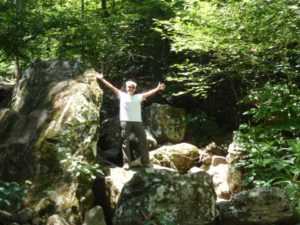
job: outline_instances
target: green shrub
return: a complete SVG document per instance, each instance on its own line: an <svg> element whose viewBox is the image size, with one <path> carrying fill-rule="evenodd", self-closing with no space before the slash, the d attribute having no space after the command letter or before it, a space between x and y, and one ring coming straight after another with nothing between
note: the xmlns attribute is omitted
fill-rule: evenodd
<svg viewBox="0 0 300 225"><path fill-rule="evenodd" d="M82 155L72 155L69 153L67 153L64 159L60 161L61 163L66 169L70 174L72 178L79 178L79 177L85 180L90 181L94 180L96 177L104 174L99 164L95 163L88 163Z"/></svg>
<svg viewBox="0 0 300 225"><path fill-rule="evenodd" d="M245 101L251 103L255 106L244 114L251 115L251 120L249 124L242 124L236 136L236 140L245 150L245 156L237 165L245 170L244 183L245 186L276 186L284 189L297 206L300 213L300 140L299 136L300 126L300 92L296 85L279 84L275 85L267 84L264 87L251 93Z"/></svg>
<svg viewBox="0 0 300 225"><path fill-rule="evenodd" d="M60 137L60 146L58 150L61 158L60 162L64 170L69 173L72 178L77 179L88 181L94 180L98 175L102 175L104 174L99 164L95 162L95 160L97 153L96 144L94 143L94 139L96 132L96 124L98 124L98 119L95 111L89 111L87 112L83 112L81 120L74 119Z"/></svg>
<svg viewBox="0 0 300 225"><path fill-rule="evenodd" d="M187 114L186 120L187 126L186 132L186 136L195 138L195 140L203 145L207 145L208 144L212 141L213 137L215 137L222 134L222 130L218 125L214 118L210 117L204 112L197 112L195 113L191 113Z"/></svg>
<svg viewBox="0 0 300 225"><path fill-rule="evenodd" d="M0 209L7 210L18 209L21 205L24 200L26 200L27 196L26 191L29 187L30 183L28 182L23 183L11 182L0 181Z"/></svg>

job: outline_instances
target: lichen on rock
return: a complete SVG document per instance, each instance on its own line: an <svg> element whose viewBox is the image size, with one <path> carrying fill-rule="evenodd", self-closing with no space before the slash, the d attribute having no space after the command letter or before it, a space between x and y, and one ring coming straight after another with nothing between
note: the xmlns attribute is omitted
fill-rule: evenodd
<svg viewBox="0 0 300 225"><path fill-rule="evenodd" d="M87 64L77 59L68 61L61 60L43 61L35 60L24 73L22 78L16 85L12 100L12 108L8 110L1 110L0 117L0 136L1 140L0 149L0 177L5 180L13 179L21 181L27 179L32 180L33 186L31 193L32 201L39 198L49 190L60 193L61 198L65 199L63 204L55 203L57 212L67 212L73 205L79 209L79 201L76 196L79 192L83 193L89 190L91 184L82 185L83 178L77 174L76 168L71 168L61 160L72 160L72 156L77 165L90 165L96 156L96 145L99 131L100 109L102 98L102 92L96 80L95 71ZM70 195L68 188L63 188L61 181L67 182L69 187L75 187ZM89 168L97 170L96 167Z"/></svg>

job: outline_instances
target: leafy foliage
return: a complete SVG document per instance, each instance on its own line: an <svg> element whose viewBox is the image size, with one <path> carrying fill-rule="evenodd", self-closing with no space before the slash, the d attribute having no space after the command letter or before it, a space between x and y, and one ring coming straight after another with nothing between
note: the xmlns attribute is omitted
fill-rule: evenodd
<svg viewBox="0 0 300 225"><path fill-rule="evenodd" d="M91 61L96 65L101 62L101 69L115 77L124 77L122 76L132 77L142 75L148 75L152 76L161 70L163 63L166 59L168 51L165 41L161 40L160 34L152 29L154 25L153 18L168 18L173 15L171 4L167 1L158 0L150 1L135 1L118 1L118 3L108 8L109 13L109 17L100 19L92 26L97 27L96 32L96 38L91 46L91 49L97 49L95 53L95 58Z"/></svg>
<svg viewBox="0 0 300 225"><path fill-rule="evenodd" d="M235 78L240 81L231 85L232 92L223 94L231 94L237 103L250 90L264 84L268 81L282 82L286 81L290 83L299 80L299 55L300 51L298 39L300 32L298 24L300 19L298 15L299 9L294 0L283 0L272 2L263 0L255 1L229 1L225 3L221 1L207 1L185 0L184 9L177 12L175 17L169 20L157 21L157 30L171 41L171 50L177 54L178 58L168 79L182 88L174 95L193 95L200 98L204 98L211 92L217 91L221 83L231 82Z"/></svg>
<svg viewBox="0 0 300 225"><path fill-rule="evenodd" d="M4 1L0 3L0 8L2 12L0 22L4 25L0 27L0 49L2 49L0 58L5 59L8 63L16 58L20 58L23 65L28 64L33 58L71 58L78 57L90 62L97 68L116 77L123 75L132 76L143 74L156 74L160 69L168 54L168 47L165 41L161 39L160 34L153 29L153 18L165 19L170 18L173 14L172 2L161 0L145 1L128 1L120 0L112 2L107 1L106 8L97 1L51 1L31 0L29 1L20 1L19 5L13 1Z"/></svg>
<svg viewBox="0 0 300 225"><path fill-rule="evenodd" d="M200 144L205 145L210 144L208 143L215 140L211 140L211 138L214 137L221 135L222 131L222 130L218 125L214 119L210 117L204 112L199 112L195 111L195 112L187 114L186 119L186 127L187 125L186 132L186 136L190 136L196 138L197 143L202 143ZM194 135L197 134L197 136Z"/></svg>
<svg viewBox="0 0 300 225"><path fill-rule="evenodd" d="M11 73L12 75L14 71L11 65L7 63L3 62L0 62L0 82L8 82L12 83L13 82L13 78L11 78ZM1 52L0 54L1 56Z"/></svg>
<svg viewBox="0 0 300 225"><path fill-rule="evenodd" d="M103 174L102 169L99 164L94 162L93 158L94 159L96 155L96 145L93 140L98 122L96 112L91 111L84 112L84 113L76 119L74 119L68 128L65 130L60 138L60 146L58 150L61 158L60 162L64 170L74 179L90 181L94 180L98 176Z"/></svg>
<svg viewBox="0 0 300 225"><path fill-rule="evenodd" d="M285 188L292 198L299 203L299 127L300 122L299 95L299 70L300 66L299 55L300 51L298 38L300 33L299 22L299 5L293 0L268 1L264 0L254 1L206 1L186 0L183 4L185 10L177 11L175 16L168 20L157 20L157 31L161 32L163 36L171 41L171 49L177 57L167 79L175 86L173 95L192 95L197 98L220 103L214 111L220 111L224 114L228 111L251 107L245 114L249 124L241 125L237 135L237 140L246 150L244 160L238 164L246 170L245 185L275 185ZM225 95L229 95L224 104L232 102L231 109L221 106ZM246 96L248 96L245 101L241 101ZM229 89L225 88L228 83Z"/></svg>
<svg viewBox="0 0 300 225"><path fill-rule="evenodd" d="M61 163L71 175L71 177L76 178L74 179L83 178L86 180L90 181L94 180L97 176L103 175L103 173L102 169L99 164L95 163L88 163L82 155L71 155L70 153L66 153L66 158L60 161Z"/></svg>
<svg viewBox="0 0 300 225"><path fill-rule="evenodd" d="M299 209L300 185L300 117L300 91L296 85L275 85L267 84L262 88L251 93L245 101L256 105L245 113L251 115L252 123L241 125L237 136L237 140L242 147L246 150L244 159L237 165L245 169L245 185L265 186L274 185L284 188L293 200L297 202Z"/></svg>
<svg viewBox="0 0 300 225"><path fill-rule="evenodd" d="M0 35L0 47L2 51L2 57L12 60L16 57L18 57L28 62L32 60L32 56L36 57L43 56L45 48L41 49L39 45L39 40L41 40L41 35L45 34L49 28L49 17L51 17L51 13L50 8L54 5L51 3L46 4L41 1L35 0L28 1L1 1L0 6L1 12L1 16L0 20L1 24Z"/></svg>
<svg viewBox="0 0 300 225"><path fill-rule="evenodd" d="M27 199L26 191L29 187L30 186L30 182L20 183L22 184L15 182L9 182L1 181L0 179L0 208L6 210L14 210L18 209L23 201Z"/></svg>

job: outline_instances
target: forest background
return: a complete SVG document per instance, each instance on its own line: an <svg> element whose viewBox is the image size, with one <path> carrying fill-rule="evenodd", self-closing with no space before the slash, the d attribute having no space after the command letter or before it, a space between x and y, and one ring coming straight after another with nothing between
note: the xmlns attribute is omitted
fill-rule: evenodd
<svg viewBox="0 0 300 225"><path fill-rule="evenodd" d="M0 83L15 82L22 77L22 72L32 60L80 58L106 74L111 82L120 86L125 78L132 78L149 85L159 81L164 81L168 88L160 100L185 109L187 113L187 135L197 133L202 142L204 137L209 141L227 134L233 134L234 141L244 148L245 158L237 165L244 170L244 187L265 186L276 186L284 188L300 212L300 96L300 48L299 44L300 30L300 8L297 0L252 0L228 1L216 0L207 1L193 0L15 0L0 0Z"/></svg>

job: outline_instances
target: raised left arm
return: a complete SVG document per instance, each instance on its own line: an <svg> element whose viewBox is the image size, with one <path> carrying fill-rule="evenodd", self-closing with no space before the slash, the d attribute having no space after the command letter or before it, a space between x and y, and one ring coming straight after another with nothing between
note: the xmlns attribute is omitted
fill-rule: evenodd
<svg viewBox="0 0 300 225"><path fill-rule="evenodd" d="M162 90L165 90L166 86L164 83L161 83L159 82L156 88L150 90L144 93L143 94L143 98L145 99L153 95Z"/></svg>

